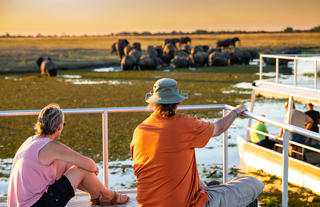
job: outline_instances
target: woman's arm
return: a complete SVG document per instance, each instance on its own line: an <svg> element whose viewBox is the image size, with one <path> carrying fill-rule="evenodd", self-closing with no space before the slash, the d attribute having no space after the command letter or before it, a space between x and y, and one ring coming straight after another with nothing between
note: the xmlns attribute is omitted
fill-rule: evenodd
<svg viewBox="0 0 320 207"><path fill-rule="evenodd" d="M55 141L52 141L47 144L39 151L39 156L38 154L39 160L40 162L45 165L50 165L53 161L57 160L61 160L67 162L80 168L87 171L92 172L97 174L98 170L94 161L91 159L82 155L63 144Z"/></svg>

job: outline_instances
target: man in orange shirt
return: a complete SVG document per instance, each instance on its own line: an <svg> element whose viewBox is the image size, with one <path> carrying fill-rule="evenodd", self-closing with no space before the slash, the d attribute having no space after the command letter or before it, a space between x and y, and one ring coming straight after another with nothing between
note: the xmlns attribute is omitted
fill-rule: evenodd
<svg viewBox="0 0 320 207"><path fill-rule="evenodd" d="M199 120L195 117L191 117L183 114L176 114L176 110L179 103L188 96L179 91L175 79L164 78L157 81L154 85L153 92L146 95L146 101L149 105L154 107L154 112L135 129L131 145L131 154L134 164L134 172L137 177L137 199L139 206L149 207L186 207L221 206L244 207L253 202L262 191L264 185L259 181L252 177L244 177L235 179L225 184L212 186L208 187L202 184L199 178L194 148L200 148L204 147L212 136L217 136L227 130L238 115L247 109L242 106L238 106L224 117L214 123L206 122Z"/></svg>

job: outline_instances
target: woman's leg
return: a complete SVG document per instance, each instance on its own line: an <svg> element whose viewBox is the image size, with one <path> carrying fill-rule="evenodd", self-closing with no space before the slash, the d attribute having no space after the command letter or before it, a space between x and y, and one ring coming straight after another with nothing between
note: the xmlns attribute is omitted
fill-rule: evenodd
<svg viewBox="0 0 320 207"><path fill-rule="evenodd" d="M59 160L57 160L55 161L56 169L56 180L58 180L64 175L67 170L69 170L72 166L72 164Z"/></svg>
<svg viewBox="0 0 320 207"><path fill-rule="evenodd" d="M72 167L64 174L68 179L75 190L80 187L82 191L83 190L84 190L90 194L91 199L99 198L101 195L103 199L108 201L112 200L112 199L115 194L116 193L108 189L103 185L95 174L81 169L74 166L75 167ZM121 195L116 198L116 202L122 203L121 202L127 199L127 195Z"/></svg>

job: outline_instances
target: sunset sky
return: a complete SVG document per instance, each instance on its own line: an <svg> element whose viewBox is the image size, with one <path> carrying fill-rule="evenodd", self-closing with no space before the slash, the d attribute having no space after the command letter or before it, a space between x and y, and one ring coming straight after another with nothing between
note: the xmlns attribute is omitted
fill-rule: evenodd
<svg viewBox="0 0 320 207"><path fill-rule="evenodd" d="M295 29L310 29L316 26L320 25L320 0L0 0L0 36L6 33L15 34L35 34L39 33L44 34L106 34L115 33L123 31L138 32L148 31L153 32L169 32L173 30L189 32L201 29L210 31L231 30L240 30L255 31L259 30L274 31L282 30L289 26Z"/></svg>

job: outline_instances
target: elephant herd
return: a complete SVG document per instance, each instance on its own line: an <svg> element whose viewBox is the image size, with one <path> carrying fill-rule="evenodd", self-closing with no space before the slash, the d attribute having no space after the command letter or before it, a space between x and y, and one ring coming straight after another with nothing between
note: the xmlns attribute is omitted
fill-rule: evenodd
<svg viewBox="0 0 320 207"><path fill-rule="evenodd" d="M121 70L151 70L158 69L162 67L187 68L193 67L216 66L225 66L231 64L249 64L249 61L259 57L259 53L255 50L245 50L236 48L236 42L240 43L240 39L236 37L231 39L219 40L215 48L211 48L207 45L197 45L193 47L191 45L191 37L183 37L179 38L170 38L164 39L163 44L155 46L149 45L146 50L143 58L142 53L141 44L137 42L132 43L131 45L127 39L120 39L112 45L111 52L113 54L119 54L120 60ZM50 57L45 58L39 57L36 62L43 76L57 76L57 67L51 59ZM227 48L232 47L232 50Z"/></svg>
<svg viewBox="0 0 320 207"><path fill-rule="evenodd" d="M182 37L180 38L169 38L164 40L162 45L153 46L152 44L148 46L145 52L145 56L141 57L142 55L141 44L137 42L130 44L128 40L124 39L120 39L112 45L111 52L112 54L116 53L120 56L121 70L151 70L163 67L173 66L175 68L204 67L205 66L225 66L229 64L249 64L249 61L259 57L259 53L255 50L243 50L236 47L236 42L240 43L240 39L236 37L231 39L221 40L217 42L217 48L211 48L207 45L198 45L191 48L191 38L187 37ZM226 50L232 45L233 50Z"/></svg>

